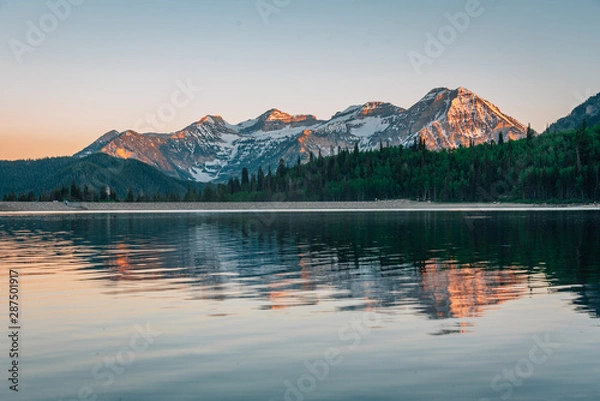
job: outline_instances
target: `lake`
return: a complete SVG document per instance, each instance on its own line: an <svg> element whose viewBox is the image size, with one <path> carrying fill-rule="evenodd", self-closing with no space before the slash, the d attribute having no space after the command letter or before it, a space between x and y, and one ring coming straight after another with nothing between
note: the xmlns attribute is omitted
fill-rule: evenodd
<svg viewBox="0 0 600 401"><path fill-rule="evenodd" d="M413 212L92 214L0 217L0 258L2 298L8 299L10 269L18 272L19 310L19 393L10 390L9 338L2 335L2 400L446 400L599 400L600 392L600 213L596 211L428 212ZM2 301L5 331L9 334L8 301Z"/></svg>

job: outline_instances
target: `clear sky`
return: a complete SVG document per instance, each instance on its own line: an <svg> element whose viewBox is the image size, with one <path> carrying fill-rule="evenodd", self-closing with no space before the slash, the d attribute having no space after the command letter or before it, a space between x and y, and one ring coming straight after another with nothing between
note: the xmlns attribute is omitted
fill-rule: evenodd
<svg viewBox="0 0 600 401"><path fill-rule="evenodd" d="M0 64L1 90L0 159L31 158L73 154L110 129L173 132L208 114L218 114L233 124L250 119L274 107L292 114L309 113L324 119L350 105L380 100L408 108L434 87L466 87L499 106L501 110L540 131L600 89L600 0L482 0L476 8L476 0L210 0L0 0ZM470 15L468 22L459 18L453 28L446 15ZM428 34L440 41L439 46L426 47ZM422 63L415 69L417 52Z"/></svg>

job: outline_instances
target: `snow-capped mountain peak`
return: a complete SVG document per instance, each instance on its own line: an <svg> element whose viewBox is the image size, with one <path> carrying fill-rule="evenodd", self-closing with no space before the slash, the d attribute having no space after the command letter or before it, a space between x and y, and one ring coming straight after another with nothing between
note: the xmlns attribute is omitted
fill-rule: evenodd
<svg viewBox="0 0 600 401"><path fill-rule="evenodd" d="M349 107L325 121L318 120L314 115L292 115L277 109L271 109L256 118L233 125L226 122L220 115L209 115L181 130L171 134L141 134L131 131L106 133L95 142L77 154L82 157L98 151L122 158L134 158L157 167L166 173L180 178L200 181L223 180L232 175L239 175L243 166L254 172L261 165L265 171L269 166L274 168L281 158L290 163L295 163L299 156L302 160L308 160L310 153L328 155L336 153L339 148L351 148L358 144L361 150L374 149L384 145L409 145L421 137L430 149L452 148L496 140L500 132L507 138L515 139L525 136L526 130L525 126L512 118L503 114L496 106L463 87L452 90L447 88L436 88L430 91L418 102L407 110L386 102L375 101Z"/></svg>
<svg viewBox="0 0 600 401"><path fill-rule="evenodd" d="M417 104L430 102L434 100L445 93L452 91L448 88L444 87L439 87L431 90L422 98L420 100ZM461 88L463 87L459 87L459 89Z"/></svg>
<svg viewBox="0 0 600 401"><path fill-rule="evenodd" d="M291 115L281 111L277 109L271 109L265 113L260 117L267 121L281 121L288 122L290 121L292 117Z"/></svg>
<svg viewBox="0 0 600 401"><path fill-rule="evenodd" d="M308 127L316 124L320 121L313 115L291 115L276 109L270 109L255 119L249 120L238 124L237 126L240 130L241 133L251 133L259 131L266 132L278 131L285 128Z"/></svg>
<svg viewBox="0 0 600 401"><path fill-rule="evenodd" d="M406 110L390 103L380 102L368 102L361 107L360 111L360 115L365 116L380 116L385 117L400 113Z"/></svg>
<svg viewBox="0 0 600 401"><path fill-rule="evenodd" d="M197 122L198 125L205 124L218 124L223 125L226 123L220 115L206 115Z"/></svg>

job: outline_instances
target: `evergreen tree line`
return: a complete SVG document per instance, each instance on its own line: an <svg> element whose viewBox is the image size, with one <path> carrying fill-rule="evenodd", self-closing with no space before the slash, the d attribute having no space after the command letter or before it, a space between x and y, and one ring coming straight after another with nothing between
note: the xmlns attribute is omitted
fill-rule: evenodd
<svg viewBox="0 0 600 401"><path fill-rule="evenodd" d="M308 163L302 164L300 158L291 166L280 160L274 172L268 167L266 172L261 168L252 173L244 167L240 177L232 177L225 183L207 183L202 190L197 184L189 184L185 194L172 191L152 194L134 193L131 188L121 200L114 190L107 187L94 188L85 184L81 186L75 182L35 196L33 192L21 194L10 193L3 196L3 201L59 201L118 202L161 202L300 201L364 201L380 199L409 199L425 201L470 201L587 202L600 200L600 125L590 128L584 122L579 129L562 132L550 132L537 136L529 127L526 138L516 141L506 140L501 132L496 141L475 146L437 151L427 150L424 141L416 141L409 147L387 147L361 152L357 144L353 150L339 149L337 155L326 157L311 154Z"/></svg>
<svg viewBox="0 0 600 401"><path fill-rule="evenodd" d="M49 191L43 191L40 195L36 196L32 190L27 193L16 194L14 191L6 194L2 197L2 201L34 202L36 201L45 202L57 201L82 202L178 202L182 200L181 194L174 192L158 192L152 195L145 195L141 192L134 196L133 190L130 188L125 197L121 199L115 189L107 186L103 186L98 189L86 184L82 186L73 181L70 186L61 186Z"/></svg>
<svg viewBox="0 0 600 401"><path fill-rule="evenodd" d="M185 193L188 183L166 175L154 167L133 159L119 159L99 152L82 158L76 157L62 157L33 160L0 161L0 199L28 201L115 201L119 200L124 201L151 201L180 200Z"/></svg>
<svg viewBox="0 0 600 401"><path fill-rule="evenodd" d="M202 192L191 188L183 199L187 201L363 201L381 199L408 199L438 202L478 201L567 202L587 202L600 200L600 125L589 129L584 121L580 129L536 136L529 126L526 138L515 141L505 138L501 132L493 142L474 146L436 151L427 150L424 141L417 141L408 147L387 147L361 152L356 144L353 150L339 149L337 155L328 157L310 155L309 163L288 166L281 159L274 173L269 168L265 174L262 168L251 174L244 168L240 177L231 177L227 183L206 185Z"/></svg>

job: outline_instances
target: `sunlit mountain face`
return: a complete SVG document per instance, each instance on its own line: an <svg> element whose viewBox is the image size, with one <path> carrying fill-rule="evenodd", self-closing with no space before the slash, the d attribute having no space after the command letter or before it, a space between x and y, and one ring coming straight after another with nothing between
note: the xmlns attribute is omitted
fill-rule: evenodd
<svg viewBox="0 0 600 401"><path fill-rule="evenodd" d="M281 158L288 164L309 160L311 154L325 156L335 154L341 149L351 149L357 145L362 150L374 149L384 146L410 146L416 141L422 141L432 150L448 149L495 141L502 135L505 140L523 138L526 134L526 126L502 113L499 108L466 88L461 87L456 89L440 88L433 89L409 109L382 102L369 102L363 105L351 106L326 120L318 120L314 115L291 115L274 108L254 119L231 125L220 116L206 116L178 132L165 134L110 131L76 155L83 156L99 152L122 158L133 158L154 166L171 176L203 182L226 179L232 175L239 176L243 167L256 172L260 166L265 170L270 166L275 168Z"/></svg>

